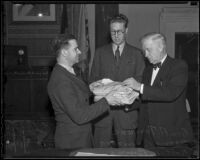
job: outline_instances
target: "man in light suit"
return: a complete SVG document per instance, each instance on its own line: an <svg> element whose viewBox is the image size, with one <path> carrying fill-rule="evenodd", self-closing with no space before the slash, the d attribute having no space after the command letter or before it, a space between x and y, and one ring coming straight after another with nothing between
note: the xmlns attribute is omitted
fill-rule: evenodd
<svg viewBox="0 0 200 160"><path fill-rule="evenodd" d="M112 96L112 92L103 98L93 105L89 105L89 100L90 92L88 86L80 79L76 75L72 66L79 61L79 56L81 53L78 47L77 41L73 35L59 35L55 40L54 47L57 59L57 63L54 67L47 87L49 96L55 113L56 124L55 139L55 144L56 148L63 149L71 149L86 148L93 147L92 133L90 121L103 114L110 111L109 105L118 105L118 103Z"/></svg>
<svg viewBox="0 0 200 160"><path fill-rule="evenodd" d="M184 146L188 144L193 141L193 135L191 126L189 116L186 109L186 89L188 78L188 66L183 60L179 59L174 59L167 55L166 48L166 40L163 34L157 33L149 33L144 36L141 40L145 56L149 61L152 65L147 66L144 71L142 84L133 78L130 78L124 81L124 85L125 84L140 92L140 97L142 102L140 107L139 114L139 125L137 139L137 144L140 145L143 143L145 148L163 147L167 147Z"/></svg>
<svg viewBox="0 0 200 160"><path fill-rule="evenodd" d="M108 78L112 80L121 82L130 77L133 77L141 82L143 70L145 66L143 57L140 50L126 42L126 36L128 32L128 19L124 14L120 14L113 17L110 21L110 31L111 35L112 43L106 45L97 49L94 58L91 70L90 83L104 78ZM137 101L133 104L128 106L121 106L117 108L111 108L110 114L104 115L95 120L94 127L94 133L95 147L111 147L110 143L112 134L112 128L114 125L114 129L117 140L118 147L122 148L131 147L135 147L135 130L137 127L137 110L132 109L133 106L137 105Z"/></svg>

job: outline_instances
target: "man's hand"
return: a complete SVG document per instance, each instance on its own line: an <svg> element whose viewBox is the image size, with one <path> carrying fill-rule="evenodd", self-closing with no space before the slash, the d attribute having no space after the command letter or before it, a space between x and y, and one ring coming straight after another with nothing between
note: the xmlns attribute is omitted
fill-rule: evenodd
<svg viewBox="0 0 200 160"><path fill-rule="evenodd" d="M95 96L94 98L94 102L96 102L103 98L103 96Z"/></svg>
<svg viewBox="0 0 200 160"><path fill-rule="evenodd" d="M109 105L116 106L118 106L123 105L119 102L121 101L114 96L114 91L112 91L108 93L105 97Z"/></svg>
<svg viewBox="0 0 200 160"><path fill-rule="evenodd" d="M123 84L128 86L132 88L133 90L140 91L141 85L141 83L137 82L134 78L130 77L132 78L129 78L125 80L122 82Z"/></svg>

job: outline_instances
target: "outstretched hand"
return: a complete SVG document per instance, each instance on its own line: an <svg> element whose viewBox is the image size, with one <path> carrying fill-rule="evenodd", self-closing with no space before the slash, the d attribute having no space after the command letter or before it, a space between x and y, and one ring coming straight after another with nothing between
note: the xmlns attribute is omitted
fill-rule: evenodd
<svg viewBox="0 0 200 160"><path fill-rule="evenodd" d="M121 101L114 96L114 91L112 91L108 93L105 97L109 105L116 106L123 105L119 102Z"/></svg>
<svg viewBox="0 0 200 160"><path fill-rule="evenodd" d="M129 78L123 81L122 84L123 84L130 87L134 90L136 91L140 91L141 83L140 83L133 78L131 78L133 77Z"/></svg>

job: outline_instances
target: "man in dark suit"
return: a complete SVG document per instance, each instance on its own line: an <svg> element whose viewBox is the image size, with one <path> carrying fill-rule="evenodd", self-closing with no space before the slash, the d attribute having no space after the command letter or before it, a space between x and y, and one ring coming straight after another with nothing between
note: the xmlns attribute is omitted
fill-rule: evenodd
<svg viewBox="0 0 200 160"><path fill-rule="evenodd" d="M164 147L168 147L183 146L188 144L193 141L193 136L189 116L186 109L186 89L188 78L188 66L183 60L179 59L174 59L167 55L166 48L166 41L165 37L161 34L157 33L151 33L145 35L141 40L145 56L149 61L152 65L147 66L144 71L142 84L133 78L130 78L124 81L124 85L125 84L131 87L141 93L141 101L142 101L139 112L139 125L137 139L137 144L141 146L142 140L145 148Z"/></svg>
<svg viewBox="0 0 200 160"><path fill-rule="evenodd" d="M112 80L121 82L130 77L133 77L141 82L143 70L145 66L143 57L139 49L132 46L126 42L126 36L128 32L128 18L124 15L120 14L113 17L110 21L110 31L111 35L112 43L99 48L97 50L94 57L93 64L91 69L90 82L93 82L104 78L108 78ZM111 147L110 143L112 134L112 128L114 125L114 129L117 140L118 147L135 147L135 130L137 127L137 110L130 109L138 102L134 102L134 104L127 106L122 106L118 108L111 109L110 114L104 115L95 120L94 127L94 133L95 147Z"/></svg>
<svg viewBox="0 0 200 160"><path fill-rule="evenodd" d="M81 53L78 47L77 41L74 36L70 35L60 35L55 40L54 47L57 59L57 63L54 67L47 87L49 96L55 113L56 124L55 139L55 144L56 148L64 149L87 148L92 147L92 136L91 125L90 121L102 114L109 112L109 105L118 105L118 102L113 98L112 93L108 94L105 98L103 98L93 105L89 105L89 93L90 95L89 87L80 79L76 75L74 71L72 66L79 61L79 56Z"/></svg>

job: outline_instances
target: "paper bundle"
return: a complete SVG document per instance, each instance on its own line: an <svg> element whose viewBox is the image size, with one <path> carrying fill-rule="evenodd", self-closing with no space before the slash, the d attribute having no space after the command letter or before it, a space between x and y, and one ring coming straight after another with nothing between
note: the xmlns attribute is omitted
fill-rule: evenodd
<svg viewBox="0 0 200 160"><path fill-rule="evenodd" d="M129 87L124 85L120 82L115 82L109 79L104 79L97 81L90 84L90 90L94 93L96 101L104 97L109 93L112 91L114 97L122 104L132 104L137 97L138 97L139 93L134 91L133 89Z"/></svg>

